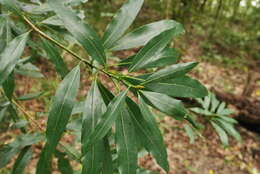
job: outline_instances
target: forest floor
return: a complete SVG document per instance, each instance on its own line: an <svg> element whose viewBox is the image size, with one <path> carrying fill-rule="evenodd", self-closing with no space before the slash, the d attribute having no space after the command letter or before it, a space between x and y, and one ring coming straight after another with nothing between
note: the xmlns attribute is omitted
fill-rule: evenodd
<svg viewBox="0 0 260 174"><path fill-rule="evenodd" d="M230 146L226 148L222 146L216 133L210 125L206 123L206 128L202 134L205 139L197 138L193 144L191 144L187 135L181 128L183 124L168 117L166 118L160 121L168 151L170 166L170 174L260 174L260 155L255 153L255 151L260 150L260 135L249 131L239 125L236 127L241 134L243 142L239 143L234 140L231 140ZM228 69L218 65L214 65L206 62L200 62L197 68L190 74L199 80L210 89L213 87L221 91L238 95L242 93L246 79L246 74L244 71L236 69ZM196 61L200 53L195 43L190 45L182 59L184 61ZM151 159L151 158L148 154L140 163L147 168L153 169L156 171L160 171L160 170Z"/></svg>
<svg viewBox="0 0 260 174"><path fill-rule="evenodd" d="M249 131L242 127L238 126L237 127L243 138L243 142L239 143L232 139L230 139L230 147L226 148L222 146L217 135L209 125L206 125L206 128L202 134L204 138L199 138L192 144L182 128L184 124L165 116L163 119L158 119L161 129L163 133L165 142L167 146L168 156L170 164L170 174L253 174L260 174L260 155L255 155L254 152L260 149L260 135ZM231 92L235 94L241 94L246 77L246 73L241 70L236 69L226 69L220 66L211 64L206 62L201 62L197 68L190 74L195 77L209 88L213 87L226 92ZM45 64L40 68L48 79L40 81L40 86L36 86L37 81L21 77L16 83L18 88L16 92L18 96L32 91L36 92L40 87L42 90L56 87L57 83L54 72L48 70L48 65ZM34 100L31 102L22 102L25 108L32 113L47 110L42 106L46 106L46 101L42 100ZM146 154L140 161L140 165L146 168L163 173L151 158L151 156ZM182 61L196 61L199 54L195 44L190 46L184 54ZM89 84L89 80L83 80L88 78L82 77L82 86L84 89L80 95L85 97ZM34 156L34 159L26 170L30 173L34 171L38 156L39 154ZM0 174L8 174L7 170L0 170ZM44 127L46 123L46 120L42 120L42 126ZM106 86L113 86L109 82ZM11 168L11 164L8 164L9 168ZM132 53L123 53L127 55ZM37 148L34 151L39 152ZM50 90L50 94L54 92ZM117 57L120 57L121 52ZM6 135L11 137L13 135Z"/></svg>

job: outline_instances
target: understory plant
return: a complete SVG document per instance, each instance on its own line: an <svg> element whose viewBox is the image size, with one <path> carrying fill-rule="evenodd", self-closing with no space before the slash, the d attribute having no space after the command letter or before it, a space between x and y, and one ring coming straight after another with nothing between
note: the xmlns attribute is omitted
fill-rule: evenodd
<svg viewBox="0 0 260 174"><path fill-rule="evenodd" d="M10 123L7 128L1 126L1 130L19 129L20 133L14 141L0 145L0 168L6 166L14 156L18 154L12 170L13 174L21 174L35 154L35 148L40 147L40 154L36 157L38 162L35 170L37 174L49 174L56 169L55 164L60 172L64 174L80 173L85 174L112 174L116 173L125 174L146 173L138 165L138 153L145 150L150 153L158 164L165 172L169 172L169 167L166 150L161 133L156 122L156 111L160 112L182 122L186 122L195 129L199 128L199 125L190 114L181 101L182 98L199 98L207 95L207 90L200 82L188 76L187 73L197 66L197 62L178 63L179 55L176 49L170 47L173 38L185 32L180 23L172 20L163 20L142 26L133 30L128 30L143 5L143 0L129 0L117 12L101 37L85 20L85 16L75 7L86 1L74 0L63 1L57 0L50 0L44 3L38 0L34 0L30 2L10 0L1 0L0 33L0 84L1 88L0 109L0 121ZM57 76L60 81L47 112L42 113L40 117L24 108L23 101L35 99L43 95L46 91L16 96L16 75L34 78L42 78L41 68L37 66L37 60L45 58L54 65ZM141 49L134 55L115 62L111 53L141 47ZM84 74L92 81L84 101L79 100L79 90L86 87L79 84ZM70 55L78 63L73 67L67 66L65 55ZM65 134L76 140L73 144L61 140ZM47 119L46 129L38 120L42 117ZM107 79L114 84L113 88L107 86L103 79ZM57 158L57 163L52 159ZM122 68L127 71L120 71Z"/></svg>

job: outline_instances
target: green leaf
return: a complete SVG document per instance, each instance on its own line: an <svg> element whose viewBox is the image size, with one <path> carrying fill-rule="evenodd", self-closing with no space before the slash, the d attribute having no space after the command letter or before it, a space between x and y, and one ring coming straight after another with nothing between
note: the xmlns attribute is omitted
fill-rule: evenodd
<svg viewBox="0 0 260 174"><path fill-rule="evenodd" d="M218 118L224 120L226 122L233 124L238 124L238 121L234 119L227 116L221 116L223 115L219 116L218 117Z"/></svg>
<svg viewBox="0 0 260 174"><path fill-rule="evenodd" d="M193 69L199 63L193 62L189 62L191 63L181 63L174 65L171 66L158 71L154 73L147 78L145 82L147 85L147 83L158 82L179 77L184 75Z"/></svg>
<svg viewBox="0 0 260 174"><path fill-rule="evenodd" d="M142 91L141 94L145 97L144 99L148 104L166 114L178 120L183 120L187 114L187 112L181 101L168 96L167 95L154 92Z"/></svg>
<svg viewBox="0 0 260 174"><path fill-rule="evenodd" d="M40 71L40 69L36 67L36 66L29 62L30 63L20 64L20 63L16 65L19 65L15 68L14 72L18 74L34 78L43 78L44 76Z"/></svg>
<svg viewBox="0 0 260 174"><path fill-rule="evenodd" d="M223 145L228 146L229 145L228 138L227 134L226 133L219 125L212 121L210 122L216 131L219 136L221 141Z"/></svg>
<svg viewBox="0 0 260 174"><path fill-rule="evenodd" d="M73 170L71 165L70 164L69 160L65 157L65 153L64 153L57 151L56 150L55 155L58 159L58 168L61 173L62 174L73 174Z"/></svg>
<svg viewBox="0 0 260 174"><path fill-rule="evenodd" d="M144 0L128 0L128 2L124 4L114 17L110 24L108 26L105 32L103 39L104 44L105 48L111 48L116 41L121 37L133 22L141 8L143 4Z"/></svg>
<svg viewBox="0 0 260 174"><path fill-rule="evenodd" d="M83 119L81 139L82 145L82 154L86 154L83 163L83 167L82 174L89 174L87 173L95 174L99 174L101 170L103 159L102 157L104 152L104 144L103 140L98 141L88 150L86 146L87 144L88 138L95 130L98 122L101 118L101 116L105 113L106 109L106 106L103 100L97 84L97 80L93 82L85 102L83 113Z"/></svg>
<svg viewBox="0 0 260 174"><path fill-rule="evenodd" d="M21 56L24 50L29 33L25 33L15 38L9 43L7 45L3 52L0 55L0 78L0 85L4 84L3 83L8 77L12 72L17 62Z"/></svg>
<svg viewBox="0 0 260 174"><path fill-rule="evenodd" d="M64 26L64 24L57 15L53 16L52 16L42 21L41 22L41 23L49 25L60 26Z"/></svg>
<svg viewBox="0 0 260 174"><path fill-rule="evenodd" d="M0 168L4 167L20 150L21 149L27 146L38 143L38 142L43 140L43 138L40 134L36 133L32 134L26 134L18 137L16 140L9 144L1 146L0 149L0 156L3 157L3 156L6 158L0 158Z"/></svg>
<svg viewBox="0 0 260 174"><path fill-rule="evenodd" d="M9 107L3 107L5 108L1 108L0 113L0 122L3 120L6 114L6 112L8 108Z"/></svg>
<svg viewBox="0 0 260 174"><path fill-rule="evenodd" d="M0 1L0 3L1 3L11 11L15 13L16 14L21 16L22 14L22 12L18 2L15 0L4 0Z"/></svg>
<svg viewBox="0 0 260 174"><path fill-rule="evenodd" d="M140 104L139 106L142 114L149 127L152 131L153 128L153 132L152 136L156 136L158 142L157 142L160 147L161 152L161 156L160 159L155 158L157 159L156 160L161 167L167 172L169 171L169 165L167 159L167 155L166 148L164 144L162 135L157 125L156 121L154 117L154 114L150 111L149 107L148 107L143 99L142 99L140 95L138 98L140 102Z"/></svg>
<svg viewBox="0 0 260 174"><path fill-rule="evenodd" d="M58 49L48 41L45 39L41 40L43 41L43 47L51 61L55 66L56 70L60 75L63 79L65 77L68 72L68 70L67 66L64 62L61 56L60 57L60 53L56 50Z"/></svg>
<svg viewBox="0 0 260 174"><path fill-rule="evenodd" d="M32 156L32 152L30 148L32 147L28 146L24 148L23 148L15 162L14 166L13 167L12 174L20 174L24 173L24 170L27 164L31 158Z"/></svg>
<svg viewBox="0 0 260 174"><path fill-rule="evenodd" d="M124 91L126 92L122 92L116 97L111 101L107 108L107 110L103 115L100 121L97 125L95 129L88 138L85 143L86 145L85 144L86 149L90 149L88 148L90 147L98 141L102 139L108 132L111 128L113 124L117 118L120 113L120 110L124 105L125 98L127 94L128 90ZM85 155L84 153L83 155Z"/></svg>
<svg viewBox="0 0 260 174"><path fill-rule="evenodd" d="M15 74L11 73L3 84L4 85L2 85L6 96L10 99L12 98L15 87L15 84L14 75Z"/></svg>
<svg viewBox="0 0 260 174"><path fill-rule="evenodd" d="M39 97L45 93L43 92L35 92L37 93L32 93L21 96L16 99L23 101L26 100L30 100L35 99Z"/></svg>
<svg viewBox="0 0 260 174"><path fill-rule="evenodd" d="M210 93L209 94L211 98L211 107L210 111L213 112L215 112L220 102L218 101L215 95L216 94Z"/></svg>
<svg viewBox="0 0 260 174"><path fill-rule="evenodd" d="M41 154L38 164L36 174L46 174L50 173L50 169L51 157L54 152L59 141L65 129L71 114L79 86L80 78L80 69L79 64L64 78L56 92L48 117L46 133L47 143L46 141L45 147Z"/></svg>
<svg viewBox="0 0 260 174"><path fill-rule="evenodd" d="M19 151L19 146L11 144L12 145L5 145L1 147L0 148L0 157L1 155L0 162L0 168L3 168Z"/></svg>
<svg viewBox="0 0 260 174"><path fill-rule="evenodd" d="M151 115L147 115L149 111L145 110L141 111L145 113L145 115L142 114L140 109L136 103L134 102L129 98L127 98L127 100L128 110L133 121L134 122L136 131L140 138L140 140L142 144L153 156L156 160L159 165L166 171L168 171L167 153L166 150L160 131L154 120L154 118L149 118L153 116Z"/></svg>
<svg viewBox="0 0 260 174"><path fill-rule="evenodd" d="M207 110L208 112L210 109L210 105L211 97L209 95L205 97L203 102L202 105L203 103L203 108Z"/></svg>
<svg viewBox="0 0 260 174"><path fill-rule="evenodd" d="M116 51L121 50L129 49L146 45L148 41L149 41L156 36L163 32L172 28L174 28L176 32L175 31L176 35L177 35L184 32L183 26L179 23L176 22L172 20L163 20L156 22L142 26L127 34L119 40L113 45L112 50Z"/></svg>
<svg viewBox="0 0 260 174"><path fill-rule="evenodd" d="M211 116L215 113L212 113L204 109L197 107L193 107L195 108L190 108L191 111L196 113L199 114L209 116Z"/></svg>
<svg viewBox="0 0 260 174"><path fill-rule="evenodd" d="M6 46L12 39L12 35L11 30L9 22L10 24L10 22L8 18L4 16L0 16L0 54L3 51Z"/></svg>
<svg viewBox="0 0 260 174"><path fill-rule="evenodd" d="M242 139L238 131L234 128L233 124L230 123L218 118L214 119L219 123L222 128L230 135L234 137L239 143L240 141L241 143Z"/></svg>
<svg viewBox="0 0 260 174"><path fill-rule="evenodd" d="M145 85L145 87L152 91L169 95L169 96L178 97L187 97L196 98L203 97L207 95L207 89L198 81L187 76L183 76L183 77L176 78L168 80L165 80L158 83L149 83Z"/></svg>
<svg viewBox="0 0 260 174"><path fill-rule="evenodd" d="M113 165L112 156L109 143L108 138L109 137L105 137L104 140L104 148L105 146L104 151L105 149L103 156L102 174L113 174Z"/></svg>
<svg viewBox="0 0 260 174"><path fill-rule="evenodd" d="M122 174L135 174L137 169L137 154L138 156L137 150L135 134L135 130L133 128L133 124L130 116L126 108L124 106L120 111L119 117L116 121L116 141L117 147L118 161L118 165L119 173Z"/></svg>
<svg viewBox="0 0 260 174"><path fill-rule="evenodd" d="M194 144L196 136L192 128L192 127L187 124L185 124L184 127L185 132L186 132L189 137L191 145L192 144Z"/></svg>
<svg viewBox="0 0 260 174"><path fill-rule="evenodd" d="M217 114L221 114L224 109L225 109L226 103L224 102L222 102L219 106L216 112Z"/></svg>
<svg viewBox="0 0 260 174"><path fill-rule="evenodd" d="M142 68L150 68L161 67L169 65L176 63L179 57L179 53L173 48L165 48L165 49L160 52L159 52L152 57L151 58L150 63L149 63ZM128 58L121 61L120 62L121 65L119 66L125 67L129 67L133 61L136 55L135 55L128 57Z"/></svg>
<svg viewBox="0 0 260 174"><path fill-rule="evenodd" d="M65 27L76 39L86 50L91 57L99 63L103 65L107 64L106 63L106 59L103 45L101 40L97 34L90 26L79 19L76 14L75 14L64 6L59 0L51 0L47 2L52 9L63 22Z"/></svg>
<svg viewBox="0 0 260 174"><path fill-rule="evenodd" d="M106 88L99 82L98 85L100 91L104 101L106 104L107 106L109 104L114 97L114 95Z"/></svg>
<svg viewBox="0 0 260 174"><path fill-rule="evenodd" d="M128 72L132 72L145 67L146 65L150 64L153 60L153 56L161 52L167 45L172 39L175 35L175 30L171 29L166 31L165 31L160 34L152 39L138 52L134 58L132 63L128 70L130 71Z"/></svg>

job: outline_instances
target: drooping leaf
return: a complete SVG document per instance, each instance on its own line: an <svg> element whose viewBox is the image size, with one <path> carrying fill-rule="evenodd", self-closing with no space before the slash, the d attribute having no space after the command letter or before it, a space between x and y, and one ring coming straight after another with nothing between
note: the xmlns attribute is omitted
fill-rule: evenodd
<svg viewBox="0 0 260 174"><path fill-rule="evenodd" d="M104 151L103 158L102 173L109 174L113 174L113 165L112 156L109 143L108 138L109 137L105 137L104 140L104 148L105 146Z"/></svg>
<svg viewBox="0 0 260 174"><path fill-rule="evenodd" d="M152 118L148 118L152 116L150 115L145 115L145 116L142 114L140 109L136 103L134 102L129 98L127 98L126 103L127 101L128 111L134 123L134 129L136 129L136 131L140 138L141 143L153 156L156 160L159 165L167 171L168 171L167 153L161 136L152 136L155 135L160 135L160 132L157 126L154 122Z"/></svg>
<svg viewBox="0 0 260 174"><path fill-rule="evenodd" d="M80 76L80 69L79 64L64 78L56 92L48 117L47 127L46 131L46 135L47 141L39 159L36 174L46 174L50 173L50 169L51 157L54 152L59 141L65 129L71 114L79 86Z"/></svg>
<svg viewBox="0 0 260 174"><path fill-rule="evenodd" d="M133 128L133 124L130 116L126 108L124 106L120 111L119 117L117 118L116 123L116 142L117 146L118 162L118 169L120 174L135 174L137 169L137 150L135 130Z"/></svg>
<svg viewBox="0 0 260 174"><path fill-rule="evenodd" d="M145 0L128 0L128 2L124 4L114 17L110 24L108 26L105 32L103 39L104 44L105 48L111 48L111 47L125 32L133 22L141 8L144 1Z"/></svg>
<svg viewBox="0 0 260 174"><path fill-rule="evenodd" d="M130 71L128 72L132 72L142 68L149 64L153 61L153 56L161 52L169 43L175 35L175 31L174 29L170 29L170 30L165 31L160 34L152 39L138 52L134 58L132 63L128 70Z"/></svg>
<svg viewBox="0 0 260 174"><path fill-rule="evenodd" d="M51 61L55 66L56 70L60 75L63 79L65 77L68 72L68 70L67 66L64 62L61 56L60 57L60 53L56 50L58 49L53 46L55 45L53 45L48 41L44 39L43 40L43 47Z"/></svg>
<svg viewBox="0 0 260 174"><path fill-rule="evenodd" d="M241 142L242 140L241 136L238 131L234 128L233 124L230 123L218 118L216 118L217 123L221 124L218 126L220 126L230 135L234 137L237 141Z"/></svg>
<svg viewBox="0 0 260 174"><path fill-rule="evenodd" d="M147 44L151 39L163 32L172 28L174 28L176 32L176 36L177 35L181 33L184 33L184 30L181 24L176 22L172 20L163 20L161 21L160 21L145 25L138 28L127 34L119 40L113 45L112 50L116 51L118 50L122 50L129 49L142 46Z"/></svg>
<svg viewBox="0 0 260 174"><path fill-rule="evenodd" d="M65 27L76 39L86 50L91 57L98 62L103 65L107 64L106 63L106 59L103 46L101 40L97 34L90 26L79 19L76 14L73 13L73 12L66 8L64 6L60 1L56 0L52 0L48 1L48 3L51 8L63 22Z"/></svg>
<svg viewBox="0 0 260 174"><path fill-rule="evenodd" d="M144 99L148 104L162 112L178 120L180 120L184 119L187 114L187 112L181 101L168 96L167 95L154 92L142 91L141 94L145 97Z"/></svg>
<svg viewBox="0 0 260 174"><path fill-rule="evenodd" d="M184 75L193 69L199 63L194 62L191 62L187 63L181 63L174 65L171 66L160 70L154 73L148 77L144 83L147 83L158 82L162 81L179 77Z"/></svg>
<svg viewBox="0 0 260 174"><path fill-rule="evenodd" d="M14 166L13 167L12 174L23 174L24 172L24 170L27 164L31 158L32 156L31 146L26 146L28 147L23 148L15 162Z"/></svg>
<svg viewBox="0 0 260 174"><path fill-rule="evenodd" d="M90 149L88 148L90 147L98 141L102 139L108 132L111 128L113 124L117 118L120 113L120 110L124 105L125 98L128 91L127 89L125 92L122 92L116 97L111 101L107 108L107 110L103 115L100 121L97 125L95 129L88 138L85 143L86 145L85 144L86 149ZM83 155L85 155L84 153Z"/></svg>
<svg viewBox="0 0 260 174"><path fill-rule="evenodd" d="M70 164L69 160L65 157L65 154L59 151L57 151L56 150L55 155L58 159L58 168L61 173L62 174L73 174L73 170L71 165Z"/></svg>
<svg viewBox="0 0 260 174"><path fill-rule="evenodd" d="M229 145L228 138L227 134L226 133L219 125L212 121L210 122L216 131L219 136L221 141L223 145L228 146Z"/></svg>
<svg viewBox="0 0 260 174"><path fill-rule="evenodd" d="M159 83L149 83L144 86L147 88L155 92L166 94L170 96L177 97L187 97L198 98L203 97L207 95L207 89L198 81L187 76L182 76L184 77L175 78L173 79L160 81Z"/></svg>
<svg viewBox="0 0 260 174"><path fill-rule="evenodd" d="M22 54L24 50L29 33L25 33L15 38L9 43L8 44L4 50L0 55L0 78L0 85L4 84L3 83L8 77L12 72L17 62Z"/></svg>
<svg viewBox="0 0 260 174"><path fill-rule="evenodd" d="M82 132L81 136L82 148L82 154L86 154L84 158L83 165L82 174L87 174L89 173L94 174L98 174L100 173L103 161L104 145L104 144L103 140L98 141L88 150L86 146L87 145L88 137L94 132L98 122L101 118L101 116L105 113L106 109L106 106L103 100L98 87L96 79L92 84L85 102L83 113L83 117Z"/></svg>
<svg viewBox="0 0 260 174"><path fill-rule="evenodd" d="M161 148L161 154L162 152L160 159L155 158L157 159L156 160L161 167L167 172L169 171L169 165L167 159L167 155L166 148L164 144L162 135L157 125L156 121L154 117L154 115L150 110L148 106L147 106L145 102L142 98L141 96L138 97L140 104L140 109L143 116L148 125L149 125L150 129L153 129L153 133L152 135L157 137L158 144Z"/></svg>

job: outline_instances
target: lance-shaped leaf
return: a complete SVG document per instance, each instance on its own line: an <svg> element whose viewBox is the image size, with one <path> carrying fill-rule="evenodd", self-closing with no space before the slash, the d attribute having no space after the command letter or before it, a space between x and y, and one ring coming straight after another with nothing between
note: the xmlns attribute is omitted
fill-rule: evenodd
<svg viewBox="0 0 260 174"><path fill-rule="evenodd" d="M15 66L22 54L24 50L29 33L25 33L15 38L9 43L7 45L3 52L0 55L0 66L0 85L4 84L3 83L8 77L12 72Z"/></svg>
<svg viewBox="0 0 260 174"><path fill-rule="evenodd" d="M118 161L118 165L119 173L122 174L135 174L137 169L137 148L135 134L135 129L133 129L133 124L130 116L126 108L124 107L123 107L120 112L118 119L116 121L116 141L117 147Z"/></svg>
<svg viewBox="0 0 260 174"><path fill-rule="evenodd" d="M165 49L160 52L159 52L152 57L151 58L150 63L149 63L142 68L150 68L161 67L169 65L176 63L179 57L179 53L173 48L165 48ZM133 61L135 57L135 55L129 57L128 58L121 61L120 63L122 67L129 67Z"/></svg>
<svg viewBox="0 0 260 174"><path fill-rule="evenodd" d="M219 123L219 127L220 126L230 135L234 137L237 141L241 142L242 140L242 139L238 131L236 131L236 130L233 125L233 124L230 123L223 120L219 118L217 118L215 119L216 123Z"/></svg>
<svg viewBox="0 0 260 174"><path fill-rule="evenodd" d="M55 45L53 45L48 41L44 39L43 40L43 47L51 61L55 66L56 70L60 75L63 79L65 77L68 72L68 70L67 66L64 62L61 56L60 57L60 53L56 50L58 49L53 46Z"/></svg>
<svg viewBox="0 0 260 174"><path fill-rule="evenodd" d="M96 80L95 82L93 82L85 102L83 113L83 117L82 132L81 136L82 148L82 154L86 154L84 158L82 174L89 174L87 173L95 174L99 174L101 170L103 160L104 148L104 144L103 140L98 141L88 150L86 146L87 144L88 138L94 131L98 122L103 114L104 114L106 110L106 106L103 100L98 87L97 82Z"/></svg>
<svg viewBox="0 0 260 174"><path fill-rule="evenodd" d="M157 83L149 83L145 85L145 87L152 91L169 95L169 96L178 97L189 97L196 98L205 97L207 94L207 89L198 81L187 76L183 76L183 77L176 78L168 80L164 80Z"/></svg>
<svg viewBox="0 0 260 174"><path fill-rule="evenodd" d="M79 19L79 17L71 11L69 9L65 8L63 4L58 0L50 0L48 3L49 5L52 9L63 22L65 27L76 39L86 50L91 57L98 62L103 65L105 65L106 61L105 53L104 52L104 48L101 40L97 34L90 26Z"/></svg>
<svg viewBox="0 0 260 174"><path fill-rule="evenodd" d="M104 151L103 158L102 173L111 174L113 174L113 167L112 154L110 148L109 142L108 140L108 136L105 136L103 140L104 140ZM112 93L99 82L98 81L98 86L103 99L107 106L113 100L114 96Z"/></svg>
<svg viewBox="0 0 260 174"><path fill-rule="evenodd" d="M219 136L221 141L223 145L228 146L229 145L228 138L227 134L226 134L225 130L222 129L218 124L213 121L210 122L216 131Z"/></svg>
<svg viewBox="0 0 260 174"><path fill-rule="evenodd" d="M141 8L144 1L145 0L128 0L128 2L124 4L114 17L110 24L108 26L104 35L103 40L105 48L111 48L111 47L125 32L133 22Z"/></svg>
<svg viewBox="0 0 260 174"><path fill-rule="evenodd" d="M15 87L15 82L14 75L12 72L5 81L2 86L3 86L4 91L6 96L10 99L12 98Z"/></svg>
<svg viewBox="0 0 260 174"><path fill-rule="evenodd" d="M174 28L175 30L175 35L177 35L183 33L184 33L184 29L182 25L172 20L164 20L160 21L145 25L138 28L129 33L124 36L113 45L112 50L116 51L119 50L123 50L138 47L146 45L148 41L149 41L156 36L165 31Z"/></svg>
<svg viewBox="0 0 260 174"><path fill-rule="evenodd" d="M14 166L13 167L12 174L18 174L25 173L23 172L27 164L31 158L32 156L31 146L26 146L28 147L23 148L15 162Z"/></svg>
<svg viewBox="0 0 260 174"><path fill-rule="evenodd" d="M184 119L187 114L187 112L184 106L180 100L177 100L164 94L154 92L142 91L142 98L143 96L145 97L144 99L148 104L166 114L178 120L180 120Z"/></svg>
<svg viewBox="0 0 260 174"><path fill-rule="evenodd" d="M88 138L88 140L86 140L85 145L86 149L89 150L89 146L90 147L98 141L102 139L108 132L111 128L117 118L120 113L120 109L124 106L125 102L125 98L127 94L128 90L124 91L126 92L121 92L118 96L113 99L109 105L108 104L107 110L102 117L100 121L97 125L95 129ZM84 153L83 155L85 155Z"/></svg>
<svg viewBox="0 0 260 174"><path fill-rule="evenodd" d="M190 62L188 63L181 63L174 65L171 66L158 71L154 73L147 78L145 83L148 84L146 83L158 82L170 79L179 77L184 75L193 69L199 63L194 62Z"/></svg>
<svg viewBox="0 0 260 174"><path fill-rule="evenodd" d="M158 141L157 143L160 145L161 149L163 149L165 150L162 150L161 159L155 159L160 162L159 164L163 167L165 171L168 171L169 169L169 167L167 159L167 155L166 148L164 144L162 135L157 125L156 121L154 117L154 115L150 110L149 108L139 94L138 100L139 98L140 105L140 109L145 120L148 124L150 127L150 129L153 129L153 136L156 136Z"/></svg>
<svg viewBox="0 0 260 174"><path fill-rule="evenodd" d="M49 112L47 125L46 134L47 142L43 151L40 157L37 168L37 174L47 174L51 171L50 170L51 157L54 152L59 141L65 129L71 114L75 101L75 100L79 86L80 76L80 68L78 64L69 74L68 72L68 74L61 83L58 89L57 89L55 97L54 97L50 112Z"/></svg>
<svg viewBox="0 0 260 174"><path fill-rule="evenodd" d="M8 43L12 40L12 36L11 29L9 23L10 23L7 17L1 16L0 17L0 53L2 52Z"/></svg>
<svg viewBox="0 0 260 174"><path fill-rule="evenodd" d="M175 35L175 31L174 29L170 29L170 30L165 31L160 34L152 39L138 52L134 58L132 63L130 67L129 68L129 72L135 71L139 69L143 68L147 65L152 62L153 56L161 52L169 43Z"/></svg>
<svg viewBox="0 0 260 174"><path fill-rule="evenodd" d="M114 97L114 96L105 86L100 83L98 83L98 86L104 101L106 104L106 105L110 105L109 104L112 100Z"/></svg>
<svg viewBox="0 0 260 174"><path fill-rule="evenodd" d="M128 110L132 119L134 123L137 134L142 138L139 139L144 147L151 153L156 160L156 162L166 171L170 170L169 169L169 168L167 160L167 154L165 146L163 142L162 135L161 137L160 131L153 118L148 118L153 116L151 114L150 116L150 111L147 111L147 107L146 106L142 106L138 107L138 105L129 98L127 98L126 103L127 101ZM142 113L140 109L144 110L142 111Z"/></svg>

